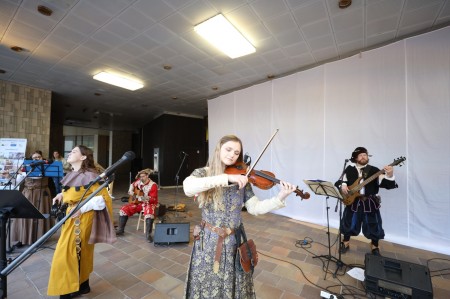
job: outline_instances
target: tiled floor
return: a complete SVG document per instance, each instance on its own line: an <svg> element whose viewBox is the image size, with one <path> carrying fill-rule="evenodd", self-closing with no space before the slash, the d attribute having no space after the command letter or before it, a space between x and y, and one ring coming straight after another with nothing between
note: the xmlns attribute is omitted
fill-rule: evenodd
<svg viewBox="0 0 450 299"><path fill-rule="evenodd" d="M337 254L335 245L330 249L333 259L328 266L329 273L324 272L328 264L326 258L315 258L316 255L328 255L328 241L326 228L307 224L281 216L270 214L254 217L244 212L244 220L248 237L255 239L259 253L259 262L254 274L257 298L265 299L282 298L320 298L320 290L326 290L330 293L343 293L345 298L377 298L372 294L365 294L363 284L344 273L352 266L364 267L364 258L369 249L369 244L363 237L352 240L350 251L342 256L342 262L346 264L338 271L335 279ZM79 298L182 298L184 283L192 245L192 238L190 244L178 244L167 246L155 246L146 242L142 226L136 231L138 214L129 219L124 236L120 237L114 245L100 244L96 246L94 273L90 276L91 293ZM7 277L8 298L56 298L45 296L46 292L50 265L57 237L57 233L46 243L44 248L31 256ZM450 256L430 252L381 241L382 255L404 261L426 265L429 259L440 258L446 260L434 260L429 262L435 299L450 298ZM178 203L186 204L185 212L167 212L166 223L190 222L192 226L200 221L199 209L192 201L184 196L182 189L161 188L159 195L160 202L169 206ZM125 195L127 187L120 187L116 184L114 192L115 197L114 206L116 213L122 204L120 198ZM331 230L331 244L335 244L336 231ZM9 257L14 258L22 249L12 253Z"/></svg>

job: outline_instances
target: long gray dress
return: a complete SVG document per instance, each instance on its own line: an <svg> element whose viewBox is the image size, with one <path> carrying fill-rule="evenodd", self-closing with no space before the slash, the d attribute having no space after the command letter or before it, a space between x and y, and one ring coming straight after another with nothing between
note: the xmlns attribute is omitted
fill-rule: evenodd
<svg viewBox="0 0 450 299"><path fill-rule="evenodd" d="M213 270L218 235L205 228L203 239L203 249L201 239L194 242L185 290L185 298L191 298L195 299L206 298L239 298L243 299L248 298L255 298L252 274L243 272L236 271L235 266L235 260L237 247L236 242L235 235L233 234L225 238L221 254L219 270L216 274ZM212 204L202 208L202 219L214 226L221 227L238 228L242 220L241 216L241 212L244 202L254 196L251 185L247 184L245 188L239 190L237 186L231 186L224 189L223 200L224 198L225 211L214 211ZM205 168L201 168L194 171L191 176L202 177L206 176Z"/></svg>

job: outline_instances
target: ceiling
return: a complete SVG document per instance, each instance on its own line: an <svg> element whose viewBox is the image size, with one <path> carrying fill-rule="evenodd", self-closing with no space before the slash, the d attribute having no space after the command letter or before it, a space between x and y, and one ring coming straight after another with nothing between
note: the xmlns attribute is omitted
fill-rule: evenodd
<svg viewBox="0 0 450 299"><path fill-rule="evenodd" d="M340 9L336 0L90 0L0 0L0 71L0 79L53 91L53 105L62 116L66 125L117 130L132 130L141 127L163 113L202 117L207 115L207 100L228 92L318 65L328 61L344 58L364 50L396 41L406 37L448 26L450 22L450 0L353 0L351 7ZM202 40L193 30L193 26L221 12L256 48L256 53L236 59L230 59ZM145 88L133 92L93 80L92 76L102 70L111 70L138 78L144 82ZM44 16L37 11L37 5L44 5L53 10L52 16ZM24 48L22 52L11 51L12 46ZM166 64L171 70L163 69Z"/></svg>

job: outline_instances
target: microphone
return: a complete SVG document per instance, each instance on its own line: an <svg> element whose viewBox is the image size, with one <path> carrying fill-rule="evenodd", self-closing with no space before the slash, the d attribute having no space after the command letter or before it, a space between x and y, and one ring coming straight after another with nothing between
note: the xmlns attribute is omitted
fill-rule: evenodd
<svg viewBox="0 0 450 299"><path fill-rule="evenodd" d="M186 156L190 156L188 154L183 151L180 152Z"/></svg>
<svg viewBox="0 0 450 299"><path fill-rule="evenodd" d="M135 153L131 151L129 151L125 153L124 154L121 159L120 159L115 163L109 167L92 182L92 184L97 182L104 178L109 176L120 166L126 162L130 161L134 159L135 159Z"/></svg>
<svg viewBox="0 0 450 299"><path fill-rule="evenodd" d="M40 165L49 164L49 161L45 160L38 160L40 161L33 162L28 165L33 168Z"/></svg>

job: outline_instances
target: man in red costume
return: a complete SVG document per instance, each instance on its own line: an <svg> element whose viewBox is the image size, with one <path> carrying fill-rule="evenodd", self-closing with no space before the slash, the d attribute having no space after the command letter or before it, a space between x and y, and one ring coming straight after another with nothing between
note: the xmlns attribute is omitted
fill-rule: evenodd
<svg viewBox="0 0 450 299"><path fill-rule="evenodd" d="M156 183L151 180L149 176L153 171L150 169L145 169L138 172L136 179L130 186L128 192L130 196L129 203L122 207L119 212L119 226L116 232L117 235L123 235L125 226L129 216L131 216L142 211L146 222L146 238L150 244L154 241L151 235L155 213L158 203L158 187Z"/></svg>

